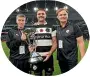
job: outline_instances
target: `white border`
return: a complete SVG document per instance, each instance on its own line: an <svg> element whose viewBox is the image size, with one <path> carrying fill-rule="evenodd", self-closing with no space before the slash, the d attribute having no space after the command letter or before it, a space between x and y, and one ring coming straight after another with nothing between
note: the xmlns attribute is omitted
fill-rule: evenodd
<svg viewBox="0 0 90 77"><path fill-rule="evenodd" d="M14 68L14 66L9 62L2 49L2 47L0 44L0 77L2 76L3 77L29 77L31 76L22 72L16 68ZM0 28L1 26L0 31L0 35L1 33L1 31L4 24L9 15L18 7L30 1L34 1L32 0L0 0ZM64 74L60 75L62 77L89 77L90 75L89 71L90 73L90 48L89 46L86 54L82 61L73 69L68 72ZM79 13L84 19L87 25L89 30L90 30L90 17L89 19L90 15L89 16L90 12L90 7L89 9L90 5L89 0L56 0L59 1L63 2L69 5L79 12ZM0 36L1 38L1 34ZM59 74L58 76L59 77Z"/></svg>

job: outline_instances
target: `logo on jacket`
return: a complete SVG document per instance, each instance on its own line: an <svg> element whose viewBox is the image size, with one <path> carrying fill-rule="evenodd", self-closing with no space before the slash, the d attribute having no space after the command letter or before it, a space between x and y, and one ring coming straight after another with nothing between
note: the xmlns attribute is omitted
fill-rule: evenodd
<svg viewBox="0 0 90 77"><path fill-rule="evenodd" d="M17 33L16 36L19 36Z"/></svg>
<svg viewBox="0 0 90 77"><path fill-rule="evenodd" d="M70 30L66 30L66 33L69 33Z"/></svg>

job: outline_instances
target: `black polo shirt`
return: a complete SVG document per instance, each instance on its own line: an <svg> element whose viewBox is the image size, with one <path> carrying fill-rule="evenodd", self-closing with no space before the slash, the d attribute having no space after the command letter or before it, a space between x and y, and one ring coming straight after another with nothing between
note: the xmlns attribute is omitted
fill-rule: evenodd
<svg viewBox="0 0 90 77"><path fill-rule="evenodd" d="M73 24L69 22L68 21L64 28L63 28L59 25L57 28L57 33L58 45L58 49L57 47L58 53L57 54L59 61L61 58L61 60L65 59L69 59L72 60L77 59L78 54L77 50L78 52L77 44L77 40L75 39L83 35L82 34L82 33L79 27L78 26Z"/></svg>

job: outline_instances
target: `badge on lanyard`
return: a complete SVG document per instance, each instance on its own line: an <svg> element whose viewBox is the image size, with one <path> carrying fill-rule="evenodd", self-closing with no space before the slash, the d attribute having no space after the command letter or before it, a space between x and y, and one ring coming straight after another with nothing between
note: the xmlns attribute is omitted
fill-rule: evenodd
<svg viewBox="0 0 90 77"><path fill-rule="evenodd" d="M25 54L25 46L21 45L23 46L19 46L19 54Z"/></svg>
<svg viewBox="0 0 90 77"><path fill-rule="evenodd" d="M59 40L59 48L63 48L63 41L61 40Z"/></svg>

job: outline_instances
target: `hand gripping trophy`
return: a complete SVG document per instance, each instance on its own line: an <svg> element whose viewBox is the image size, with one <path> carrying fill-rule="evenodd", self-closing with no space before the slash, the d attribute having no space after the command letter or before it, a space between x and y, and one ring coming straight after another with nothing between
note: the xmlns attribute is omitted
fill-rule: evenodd
<svg viewBox="0 0 90 77"><path fill-rule="evenodd" d="M35 37L36 28L28 28L24 30L25 34L26 32L27 42L29 46L32 50L30 52L30 56L29 63L34 64L41 62L43 62L43 59L41 55L37 52L36 53L37 42L38 40L36 36Z"/></svg>

